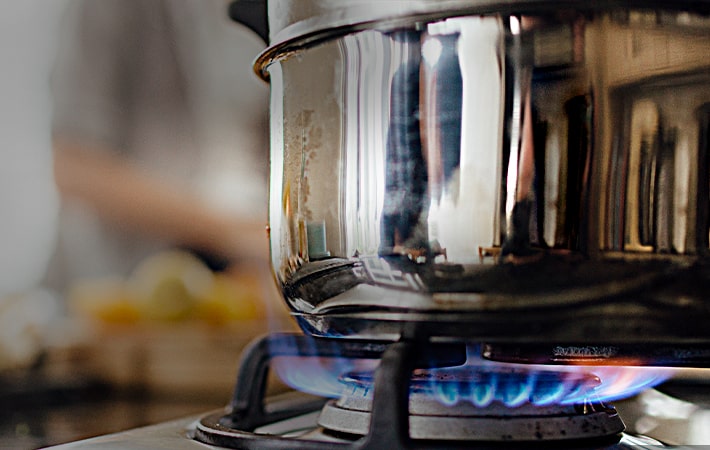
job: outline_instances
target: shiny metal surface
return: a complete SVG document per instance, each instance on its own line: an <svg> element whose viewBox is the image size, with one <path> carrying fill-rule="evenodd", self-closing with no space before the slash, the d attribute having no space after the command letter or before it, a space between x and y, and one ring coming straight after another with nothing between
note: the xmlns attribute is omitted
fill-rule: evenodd
<svg viewBox="0 0 710 450"><path fill-rule="evenodd" d="M217 449L219 447L211 447L191 439L188 435L194 427L200 417L191 417L172 421L112 434L97 437L52 447L53 450L87 449L116 450L192 449L197 450L203 450L211 448Z"/></svg>
<svg viewBox="0 0 710 450"><path fill-rule="evenodd" d="M227 448L209 445L193 440L190 436L198 425L198 417L192 417L142 428L71 443L51 448L57 450L99 449L106 450L153 450L157 449L190 450L222 449ZM332 442L332 448L345 447L351 442L344 439L339 439L323 433L316 424L317 414L308 414L265 426L252 436L257 441L253 448L268 445L263 443L264 440L286 438L291 440L280 443L282 448L295 447L308 447L308 442L315 442L325 446ZM595 449L622 450L637 450L643 448L655 449L666 448L662 443L651 438L633 436L624 433L618 443L603 446L595 445ZM683 448L691 449L693 446L674 446L669 448L679 449ZM269 448L277 447L277 444Z"/></svg>
<svg viewBox="0 0 710 450"><path fill-rule="evenodd" d="M451 16L452 12L464 10L489 11L499 11L503 8L536 3L530 0L419 0L397 1L365 0L352 0L345 3L340 0L280 0L268 2L268 16L271 44L277 44L326 31L328 32L343 26L354 26L372 22L422 14L435 14ZM568 1L564 4L576 3Z"/></svg>
<svg viewBox="0 0 710 450"><path fill-rule="evenodd" d="M537 0L352 0L345 2L338 0L279 0L267 2L268 28L268 43L282 51L287 48L297 48L307 43L361 29L373 28L386 23L392 25L402 23L400 19L404 18L410 22L413 17L424 18L440 18L471 14L512 13L524 13L543 10L552 11L574 8L590 8L590 3L585 0L557 0L544 2ZM661 0L599 0L593 4L603 8L645 5L676 9L692 8L706 12L709 6L707 0L676 0L672 2Z"/></svg>
<svg viewBox="0 0 710 450"><path fill-rule="evenodd" d="M710 80L710 19L694 12L654 8L622 8L607 4L581 9L538 10L528 4L521 15L508 11L526 2L512 2L503 12L412 20L407 25L360 30L264 61L272 87L270 235L273 267L288 304L307 332L314 334L395 338L406 328L402 323L462 324L453 335L508 337L536 328L520 326L521 314L567 311L570 319L578 307L597 308L588 316L604 327L604 317L617 317L624 340L645 339L709 341L710 334L692 321L708 319L705 288L710 280L708 253ZM614 328L595 333L574 325L549 339L614 340ZM495 331L464 325L497 313ZM598 312L611 298L627 302ZM671 318L676 322L671 329L657 323Z"/></svg>

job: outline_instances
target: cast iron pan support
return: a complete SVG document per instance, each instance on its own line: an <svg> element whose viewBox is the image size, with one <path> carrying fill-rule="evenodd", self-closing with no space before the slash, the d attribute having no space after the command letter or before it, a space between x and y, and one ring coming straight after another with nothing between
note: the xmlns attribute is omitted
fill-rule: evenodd
<svg viewBox="0 0 710 450"><path fill-rule="evenodd" d="M411 341L402 341L391 344L382 357L380 365L376 373L369 434L354 444L354 448L364 450L387 449L405 449L412 448L409 426L408 404L409 396L409 381L415 367L417 344Z"/></svg>
<svg viewBox="0 0 710 450"><path fill-rule="evenodd" d="M376 375L370 435L366 437L362 449L377 448L384 435L390 437L395 429L408 439L408 408L409 380L414 369L419 368L462 365L466 360L465 344L435 344L427 342L403 341L399 342L318 338L295 334L271 334L253 341L244 351L233 396L225 416L221 418L220 425L232 429L250 432L260 426L319 409L326 400L318 399L300 404L292 408L266 411L265 398L270 363L274 357L283 356L318 357L335 357L351 359L381 359Z"/></svg>
<svg viewBox="0 0 710 450"><path fill-rule="evenodd" d="M204 417L190 435L204 443L221 447L246 450L432 450L470 448L470 443L462 442L413 439L409 432L409 386L412 373L417 368L456 366L463 364L466 358L465 344L459 343L433 343L429 341L404 337L398 342L361 341L345 339L317 338L303 335L277 334L260 338L245 350L234 395L226 415L220 412ZM380 361L376 374L368 434L354 441L328 442L306 438L292 438L253 432L260 426L319 410L325 400L320 399L315 403L309 400L296 406L271 412L267 410L264 397L269 364L274 356L307 356L376 359ZM486 446L476 448L522 448L528 450L539 446L522 443L519 447L505 442L501 446L489 443L494 447ZM591 445L615 443L619 436L605 437L599 441L585 440L584 449ZM566 441L564 447L580 448ZM549 448L554 443L546 443Z"/></svg>

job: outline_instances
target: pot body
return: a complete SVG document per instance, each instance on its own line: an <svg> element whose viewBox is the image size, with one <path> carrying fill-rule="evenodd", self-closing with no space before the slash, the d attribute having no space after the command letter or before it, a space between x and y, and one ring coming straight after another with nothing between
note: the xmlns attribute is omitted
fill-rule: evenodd
<svg viewBox="0 0 710 450"><path fill-rule="evenodd" d="M323 17L300 18L271 32L276 42L257 62L257 68L271 83L271 131L270 236L273 268L287 304L307 332L327 336L394 338L423 323L427 334L509 340L542 333L552 341L710 340L707 303L709 235L710 19L694 10L608 4L587 6L573 2L552 8L529 2L454 2L450 13L440 9L447 2L421 2L431 8L346 23L335 6L328 10L328 20L343 19L331 27L323 26ZM378 2L394 8L404 2ZM572 319L588 313L585 323ZM297 29L310 31L299 37Z"/></svg>

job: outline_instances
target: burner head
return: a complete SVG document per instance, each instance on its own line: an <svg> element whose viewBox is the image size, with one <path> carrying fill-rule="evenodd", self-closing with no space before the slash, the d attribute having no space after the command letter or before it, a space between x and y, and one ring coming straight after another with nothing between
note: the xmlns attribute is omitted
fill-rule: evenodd
<svg viewBox="0 0 710 450"><path fill-rule="evenodd" d="M575 404L564 404L564 399L587 397L599 383L599 379L592 375L546 372L531 373L496 369L467 368L448 371L416 371L410 385L409 408L410 434L413 439L472 441L508 441L571 440L599 438L617 435L625 429L623 423L614 409L599 403L585 401ZM372 404L372 373L352 373L341 377L344 384L343 394L339 399L326 404L318 421L319 425L332 432L354 435L366 435L369 429Z"/></svg>
<svg viewBox="0 0 710 450"><path fill-rule="evenodd" d="M463 366L443 369L415 370L410 380L410 395L426 397L430 397L447 406L451 406L467 401L479 408L489 407L493 404L499 404L505 408L514 408L529 403L539 407L554 404L574 404L584 402L593 395L593 390L601 384L600 379L593 374L568 372L520 369L514 369L507 367L479 366ZM347 387L349 397L370 397L373 378L372 372L355 372L343 375L340 379Z"/></svg>

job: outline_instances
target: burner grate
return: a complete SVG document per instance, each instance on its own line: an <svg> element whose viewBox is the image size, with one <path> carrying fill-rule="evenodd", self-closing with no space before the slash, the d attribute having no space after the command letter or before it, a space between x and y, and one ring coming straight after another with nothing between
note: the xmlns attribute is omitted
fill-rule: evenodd
<svg viewBox="0 0 710 450"><path fill-rule="evenodd" d="M218 414L203 418L198 425L194 437L204 443L230 448L262 450L279 449L305 449L322 450L338 448L349 450L468 448L482 446L481 442L421 439L410 433L409 401L410 397L410 379L415 369L422 368L461 365L465 360L465 347L457 344L443 344L417 341L381 342L315 338L301 335L280 334L267 336L257 341L246 350L241 365L234 396L224 416ZM292 407L273 411L266 407L264 395L270 360L276 356L335 356L347 358L380 359L379 367L375 374L375 389L366 429L362 436L355 434L350 442L323 442L306 438L291 438L255 433L254 429L272 422L319 410L325 401L305 402ZM594 412L617 421L604 435L588 439L578 439L574 436L563 445L573 445L582 441L586 445L606 445L618 442L624 426L613 410L608 408ZM530 441L517 443L516 446L531 448L535 442L548 436L533 434ZM509 440L507 444L486 442L485 447L504 445L506 449L511 447ZM595 426L594 419L585 426ZM554 447L556 442L545 442Z"/></svg>

